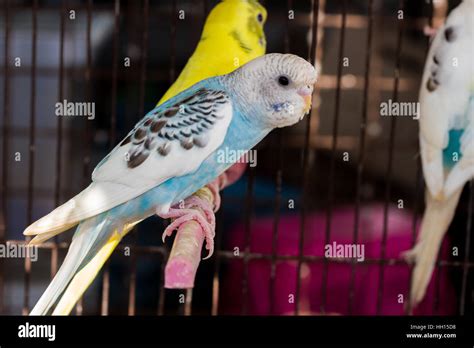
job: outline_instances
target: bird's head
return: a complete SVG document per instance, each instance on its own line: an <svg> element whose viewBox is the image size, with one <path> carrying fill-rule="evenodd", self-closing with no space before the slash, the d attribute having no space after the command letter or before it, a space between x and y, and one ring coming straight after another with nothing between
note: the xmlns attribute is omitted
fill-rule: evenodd
<svg viewBox="0 0 474 348"><path fill-rule="evenodd" d="M225 28L225 35L229 34L231 39L235 40L244 53L253 57L261 55L265 53L266 45L266 41L263 27L267 18L267 13L265 8L256 0L223 0L213 8L207 19L203 37L213 35L217 32L222 32L222 28Z"/></svg>
<svg viewBox="0 0 474 348"><path fill-rule="evenodd" d="M312 98L313 88L317 78L317 71L309 62L295 55L274 53L265 55L253 60L230 75L234 86L234 90L244 91L242 95L248 107L249 114L255 112L259 115L264 115L263 126L271 128L276 128L292 125L300 120L310 111Z"/></svg>

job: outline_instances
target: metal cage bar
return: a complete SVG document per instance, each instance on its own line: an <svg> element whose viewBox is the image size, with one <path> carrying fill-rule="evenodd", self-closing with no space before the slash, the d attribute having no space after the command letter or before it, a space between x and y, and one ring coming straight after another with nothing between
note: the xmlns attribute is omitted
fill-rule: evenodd
<svg viewBox="0 0 474 348"><path fill-rule="evenodd" d="M112 81L111 104L110 124L109 135L110 140L109 143L109 149L112 150L115 145L116 139L117 113L117 95L118 73L118 61L119 39L120 9L120 0L115 0L114 5L114 22L113 37L112 60ZM101 310L101 315L107 315L109 311L110 274L109 260L104 264L103 279L102 277Z"/></svg>
<svg viewBox="0 0 474 348"><path fill-rule="evenodd" d="M326 220L325 241L326 245L330 243L334 198L334 186L335 164L336 154L338 139L339 120L340 114L341 83L342 75L342 65L344 50L347 15L347 0L343 0L340 4L341 10L341 23L338 53L337 80L334 109L334 118L332 127L332 135L331 154L330 167L328 181L328 193L326 215ZM321 289L321 312L325 314L326 308L328 277L328 270L329 262L325 258L323 266Z"/></svg>
<svg viewBox="0 0 474 348"><path fill-rule="evenodd" d="M304 250L304 234L306 225L307 205L307 194L309 182L309 172L310 168L309 157L310 147L311 125L311 121L314 110L314 107L306 118L306 126L303 154L303 163L302 196L301 194L302 206L300 220L299 241L298 252L297 278L295 296L295 315L299 315L300 305L301 277ZM312 0L312 27L311 44L309 48L308 59L313 65L316 65L316 51L318 47L318 35L320 0Z"/></svg>
<svg viewBox="0 0 474 348"><path fill-rule="evenodd" d="M34 199L33 195L35 156L35 139L36 117L36 72L37 50L37 23L38 1L34 0L33 2L32 15L32 65L31 76L30 109L29 132L29 161L28 168L27 219L28 224L32 223L33 200ZM31 274L31 261L29 257L26 257L24 264L24 286L23 313L25 316L28 312L29 306L30 272ZM30 240L27 236L26 241Z"/></svg>
<svg viewBox="0 0 474 348"><path fill-rule="evenodd" d="M381 251L381 257L383 260L386 256L386 247L388 235L388 231L389 205L391 201L391 189L393 165L393 156L396 134L396 117L391 118L390 126L389 145L387 162L385 195L384 210L383 233ZM400 20L398 22L396 45L394 76L394 82L392 98L394 102L398 101L399 84L401 65L401 54L403 37L404 21ZM384 286L385 264L380 265L379 274L377 305L376 313L379 314L381 313L384 290ZM404 11L404 0L399 0L398 7L399 11Z"/></svg>
<svg viewBox="0 0 474 348"><path fill-rule="evenodd" d="M362 112L362 117L360 126L359 141L356 187L355 208L355 214L353 240L354 245L358 242L361 198L361 189L363 177L365 151L367 118L368 112L368 102L369 84L371 61L372 39L373 17L373 0L368 0L368 15L369 21L367 29L365 60L364 95L363 93ZM355 290L356 262L352 263L350 286L349 301L349 312L352 314Z"/></svg>
<svg viewBox="0 0 474 348"><path fill-rule="evenodd" d="M4 116L3 133L3 148L2 159L3 163L2 172L2 194L1 196L2 210L0 234L0 240L3 244L7 238L6 230L7 228L7 209L8 169L8 155L10 118L9 114L10 110L10 97L9 93L10 83L9 59L10 55L9 51L11 22L10 21L10 16L9 1L5 0L4 3L5 29L4 52L4 60L5 64L4 73L4 104L3 106ZM4 291L5 283L3 261L0 265L0 311L4 311Z"/></svg>

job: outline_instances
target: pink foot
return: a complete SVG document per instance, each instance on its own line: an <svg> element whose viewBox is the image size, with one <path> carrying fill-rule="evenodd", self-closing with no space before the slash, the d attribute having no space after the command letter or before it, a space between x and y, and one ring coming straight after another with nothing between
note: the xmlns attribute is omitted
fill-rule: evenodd
<svg viewBox="0 0 474 348"><path fill-rule="evenodd" d="M174 231L179 229L181 225L188 221L196 221L200 226L206 241L206 249L210 251L204 260L212 256L214 249L215 223L215 217L214 213L220 208L221 200L219 191L237 180L242 175L247 165L243 163L236 163L216 179L207 185L213 196L213 207L207 200L203 199L196 195L192 195L184 200L184 206L175 205L165 214L157 212L157 215L166 219L170 218L174 219L171 224L167 226L162 236L163 243L167 236L171 236Z"/></svg>
<svg viewBox="0 0 474 348"><path fill-rule="evenodd" d="M178 230L181 225L188 221L195 221L200 225L206 241L206 248L209 252L207 256L203 259L206 259L212 256L214 250L215 220L214 214L212 208L208 202L196 196L191 196L184 201L184 208L180 208L175 206L170 209L166 214L156 214L165 219L170 218L175 219L165 230L162 236L163 243L167 236L171 236L174 230ZM192 208L199 208L202 210L200 211ZM205 218L200 212L204 212Z"/></svg>

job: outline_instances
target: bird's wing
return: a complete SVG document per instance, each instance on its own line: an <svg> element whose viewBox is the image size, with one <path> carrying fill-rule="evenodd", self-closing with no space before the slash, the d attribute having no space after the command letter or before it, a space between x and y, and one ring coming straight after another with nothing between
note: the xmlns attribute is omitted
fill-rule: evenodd
<svg viewBox="0 0 474 348"><path fill-rule="evenodd" d="M223 91L202 87L189 89L148 113L134 128L120 144L97 166L92 175L92 182L90 186L73 198L27 228L23 234L32 235L44 233L49 237L73 226L83 219L99 214L140 195L170 178L185 175L198 169L201 163L222 144L232 117L232 105L230 97Z"/></svg>
<svg viewBox="0 0 474 348"><path fill-rule="evenodd" d="M472 48L472 31L468 26L468 15L462 11L458 11L450 16L445 24L438 32L429 51L420 90L421 113L420 118L420 147L424 174L428 189L434 197L438 197L443 191L445 183L446 175L456 163L449 164L447 151L451 151L454 143L459 143L459 139L456 139L457 133L452 131L465 129L469 122L468 111L470 102L471 88L473 81L473 73Z"/></svg>

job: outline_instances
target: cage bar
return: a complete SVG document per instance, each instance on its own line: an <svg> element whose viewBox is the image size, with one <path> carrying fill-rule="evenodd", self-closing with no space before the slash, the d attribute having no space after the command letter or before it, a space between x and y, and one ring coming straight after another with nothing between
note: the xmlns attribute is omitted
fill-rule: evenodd
<svg viewBox="0 0 474 348"><path fill-rule="evenodd" d="M392 117L390 121L390 125L389 146L387 159L386 180L385 194L384 211L383 232L381 246L381 257L383 260L386 256L386 249L388 234L389 207L391 202L391 189L393 165L393 152L395 144L396 130L396 118ZM394 82L392 98L394 102L398 102L398 93L401 64L401 55L404 24L404 20L398 20L398 26L397 31L395 61L394 78ZM381 264L379 270L379 277L377 297L377 306L376 313L381 314L384 289L385 264ZM404 0L399 0L398 8L399 12L404 10Z"/></svg>
<svg viewBox="0 0 474 348"><path fill-rule="evenodd" d="M243 264L244 269L243 273L242 282L242 305L241 314L246 315L248 311L248 281L249 273L248 275L249 260L248 256L250 252L251 226L252 219L253 205L254 200L253 198L255 175L255 168L249 167L247 171L248 173L246 199L245 226L245 238Z"/></svg>
<svg viewBox="0 0 474 348"><path fill-rule="evenodd" d="M330 167L328 181L328 200L326 212L326 220L325 243L326 245L330 243L334 198L334 185L335 165L336 153L338 142L339 119L340 115L340 104L342 69L342 63L344 51L345 37L347 18L347 5L346 0L340 2L341 12L341 23L338 53L337 80L334 109L334 114L331 153ZM328 268L329 264L327 259L324 259L321 288L321 312L325 314L326 308L328 276Z"/></svg>
<svg viewBox="0 0 474 348"><path fill-rule="evenodd" d="M306 116L304 148L303 149L303 173L302 186L301 203L302 205L300 219L299 241L298 250L297 279L295 294L295 315L298 315L300 310L301 273L304 254L304 234L306 226L307 204L307 195L309 184L309 176L310 166L309 159L312 116L314 112L314 108L312 108L310 113ZM315 67L317 62L316 59L317 58L316 51L318 47L318 34L319 18L320 4L319 0L312 0L312 27L311 43L309 46L308 59ZM318 88L316 85L315 90Z"/></svg>
<svg viewBox="0 0 474 348"><path fill-rule="evenodd" d="M2 159L3 163L2 172L2 193L1 197L2 205L2 210L0 234L0 242L4 243L7 238L7 216L8 172L8 154L10 117L9 114L10 107L9 102L9 89L10 85L9 80L10 75L9 72L9 51L10 29L11 26L10 19L9 1L5 0L4 3L5 29L4 52L4 102L3 109L4 113L3 132L2 131L3 139L2 143L3 147ZM5 306L4 301L4 289L5 285L3 261L0 265L0 311L3 311Z"/></svg>
<svg viewBox="0 0 474 348"><path fill-rule="evenodd" d="M365 63L364 92L362 106L362 117L360 126L358 156L356 187L355 208L354 230L353 237L353 243L357 245L359 234L360 207L361 203L361 189L363 177L366 136L366 131L368 112L368 102L369 84L371 61L372 39L373 15L373 0L368 0L368 14L369 20L367 29ZM349 298L349 313L352 314L355 294L355 288L356 264L354 260L352 263Z"/></svg>

